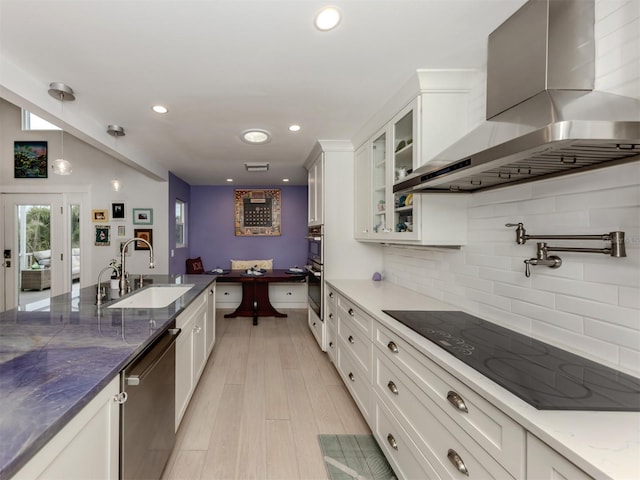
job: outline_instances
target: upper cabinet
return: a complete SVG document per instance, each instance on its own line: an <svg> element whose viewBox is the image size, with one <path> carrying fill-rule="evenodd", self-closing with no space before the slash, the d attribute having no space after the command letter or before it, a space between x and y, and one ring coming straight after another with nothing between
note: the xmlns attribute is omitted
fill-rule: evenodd
<svg viewBox="0 0 640 480"><path fill-rule="evenodd" d="M412 99L393 114L380 129L365 141L355 152L355 210L354 233L356 239L364 241L432 245L461 245L466 243L467 220L466 215L467 197L454 194L393 194L393 186L466 132L468 128L466 119L467 113L468 77L464 88L454 88L446 82L452 80L451 72L437 71L434 78L422 76L422 86ZM424 78L429 78L431 83L427 84Z"/></svg>
<svg viewBox="0 0 640 480"><path fill-rule="evenodd" d="M323 173L324 161L323 154L321 151L317 156L313 162L309 167L308 172L308 225L311 226L321 225L324 223L323 200Z"/></svg>

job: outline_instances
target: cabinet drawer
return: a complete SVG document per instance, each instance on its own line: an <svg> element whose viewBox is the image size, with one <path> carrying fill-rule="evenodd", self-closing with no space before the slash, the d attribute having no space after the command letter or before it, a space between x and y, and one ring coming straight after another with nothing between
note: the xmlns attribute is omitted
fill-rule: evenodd
<svg viewBox="0 0 640 480"><path fill-rule="evenodd" d="M290 282L288 283L269 283L269 297L271 302L274 306L277 304L307 304L307 284L303 282L299 283Z"/></svg>
<svg viewBox="0 0 640 480"><path fill-rule="evenodd" d="M327 308L329 308L332 304L335 308L337 305L337 299L338 295L332 287L328 285L326 285L326 298Z"/></svg>
<svg viewBox="0 0 640 480"><path fill-rule="evenodd" d="M324 345L325 337L325 324L310 307L308 310L308 324L318 344L323 351L325 350L325 343Z"/></svg>
<svg viewBox="0 0 640 480"><path fill-rule="evenodd" d="M336 364L337 346L336 331L335 326L327 322L326 325L326 351L332 363Z"/></svg>
<svg viewBox="0 0 640 480"><path fill-rule="evenodd" d="M371 342L359 328L349 319L340 318L338 322L338 332L337 336L340 343L340 347L349 351L357 361L366 374L368 379L371 377L372 365L372 353L373 347Z"/></svg>
<svg viewBox="0 0 640 480"><path fill-rule="evenodd" d="M525 433L523 428L505 414L454 377L449 374L384 326L376 323L375 342L378 352L386 357L402 371L406 373L425 394L496 460L513 476L519 478L523 476L525 460ZM465 412L461 405L460 401L464 402Z"/></svg>
<svg viewBox="0 0 640 480"><path fill-rule="evenodd" d="M338 343L337 348L337 369L351 394L360 409L363 416L368 423L371 416L370 408L371 404L371 384L368 375L364 373L353 356Z"/></svg>
<svg viewBox="0 0 640 480"><path fill-rule="evenodd" d="M407 434L380 400L374 394L374 414L375 418L374 431L377 440L398 478L410 480L415 479L435 479L439 478L438 474L424 457L416 446L412 443Z"/></svg>
<svg viewBox="0 0 640 480"><path fill-rule="evenodd" d="M337 299L338 313L339 318L344 319L349 319L363 331L368 339L369 337L372 330L373 320L371 317L366 314L358 307L355 304L339 295Z"/></svg>
<svg viewBox="0 0 640 480"><path fill-rule="evenodd" d="M216 302L218 306L228 306L225 304L234 304L234 307L236 307L240 304L242 297L242 287L240 283L221 283L223 282L217 284L215 293L216 297Z"/></svg>
<svg viewBox="0 0 640 480"><path fill-rule="evenodd" d="M409 436L437 471L439 478L457 479L466 469L470 479L487 479L491 478L502 479L511 478L508 472L450 418L442 412L434 402L391 362L384 356L378 355L376 360L374 388L377 394L389 407L391 411L404 427ZM453 462L458 462L458 468Z"/></svg>
<svg viewBox="0 0 640 480"><path fill-rule="evenodd" d="M338 318L336 310L337 306L333 303L329 302L327 304L327 308L326 312L325 319L326 320L328 325L333 325L337 332L337 318Z"/></svg>

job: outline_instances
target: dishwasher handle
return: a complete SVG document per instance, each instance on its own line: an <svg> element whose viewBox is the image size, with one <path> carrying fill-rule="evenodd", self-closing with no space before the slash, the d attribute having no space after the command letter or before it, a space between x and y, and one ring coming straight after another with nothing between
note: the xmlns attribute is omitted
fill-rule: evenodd
<svg viewBox="0 0 640 480"><path fill-rule="evenodd" d="M149 351L143 353L139 362L132 368L130 372L125 373L125 383L129 386L139 386L145 378L163 358L166 354L174 345L181 331L181 328L170 328L162 339Z"/></svg>

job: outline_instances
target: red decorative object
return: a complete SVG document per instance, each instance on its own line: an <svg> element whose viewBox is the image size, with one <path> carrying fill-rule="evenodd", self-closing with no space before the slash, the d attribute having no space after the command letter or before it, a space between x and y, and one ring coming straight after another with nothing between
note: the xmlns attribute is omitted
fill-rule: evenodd
<svg viewBox="0 0 640 480"><path fill-rule="evenodd" d="M204 274L204 269L201 257L195 258L186 260L186 266L187 274Z"/></svg>

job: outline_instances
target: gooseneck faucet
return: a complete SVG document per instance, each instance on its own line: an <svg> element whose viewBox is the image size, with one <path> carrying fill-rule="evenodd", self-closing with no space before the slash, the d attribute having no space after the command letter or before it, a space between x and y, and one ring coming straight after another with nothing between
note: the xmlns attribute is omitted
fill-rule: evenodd
<svg viewBox="0 0 640 480"><path fill-rule="evenodd" d="M149 248L149 268L152 269L155 267L154 261L153 248L151 244L146 240L142 238L134 237L123 244L121 252L121 276L119 282L119 289L121 296L127 293L126 265L125 264L126 250L129 244L135 241L139 241L145 243Z"/></svg>
<svg viewBox="0 0 640 480"><path fill-rule="evenodd" d="M107 271L109 270L113 270L118 275L118 271L116 267L112 265L109 265L101 270L99 273L97 283L97 290L96 305L100 306L102 304L102 300L104 296L104 292L101 287L101 282L102 274Z"/></svg>

